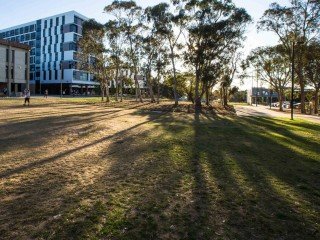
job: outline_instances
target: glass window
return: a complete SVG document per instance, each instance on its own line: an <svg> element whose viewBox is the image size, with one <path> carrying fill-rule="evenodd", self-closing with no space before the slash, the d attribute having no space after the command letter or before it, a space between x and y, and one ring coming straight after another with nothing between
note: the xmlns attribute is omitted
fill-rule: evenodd
<svg viewBox="0 0 320 240"><path fill-rule="evenodd" d="M11 62L14 63L15 61L15 50L12 50L11 53Z"/></svg>
<svg viewBox="0 0 320 240"><path fill-rule="evenodd" d="M35 39L36 37L36 35L34 31L32 34L31 32L31 39Z"/></svg>
<svg viewBox="0 0 320 240"><path fill-rule="evenodd" d="M59 71L55 70L55 80L59 79L58 78L58 72Z"/></svg>
<svg viewBox="0 0 320 240"><path fill-rule="evenodd" d="M53 19L50 19L50 27L54 26L53 25Z"/></svg>
<svg viewBox="0 0 320 240"><path fill-rule="evenodd" d="M14 30L11 30L10 32L10 36L14 36Z"/></svg>
<svg viewBox="0 0 320 240"><path fill-rule="evenodd" d="M35 26L34 25L30 25L30 32L33 32L35 30Z"/></svg>
<svg viewBox="0 0 320 240"><path fill-rule="evenodd" d="M44 28L47 28L47 20L45 20L44 23Z"/></svg>
<svg viewBox="0 0 320 240"><path fill-rule="evenodd" d="M19 33L19 29L15 29L15 35L18 35Z"/></svg>
<svg viewBox="0 0 320 240"><path fill-rule="evenodd" d="M43 79L46 80L46 71L43 71Z"/></svg>
<svg viewBox="0 0 320 240"><path fill-rule="evenodd" d="M65 23L65 16L62 16L62 25L66 24Z"/></svg>
<svg viewBox="0 0 320 240"><path fill-rule="evenodd" d="M11 67L11 79L14 79L14 69L15 68Z"/></svg>
<svg viewBox="0 0 320 240"><path fill-rule="evenodd" d="M59 24L59 17L57 17L56 20L56 26L60 25Z"/></svg>
<svg viewBox="0 0 320 240"><path fill-rule="evenodd" d="M6 66L6 79L9 79L9 68L10 67Z"/></svg>
<svg viewBox="0 0 320 240"><path fill-rule="evenodd" d="M49 80L51 80L52 74L51 70L49 70Z"/></svg>
<svg viewBox="0 0 320 240"><path fill-rule="evenodd" d="M29 31L29 26L25 26L27 27L24 27L24 33L28 33Z"/></svg>
<svg viewBox="0 0 320 240"><path fill-rule="evenodd" d="M19 34L23 34L24 33L23 29L24 31L23 27L21 27L19 33Z"/></svg>

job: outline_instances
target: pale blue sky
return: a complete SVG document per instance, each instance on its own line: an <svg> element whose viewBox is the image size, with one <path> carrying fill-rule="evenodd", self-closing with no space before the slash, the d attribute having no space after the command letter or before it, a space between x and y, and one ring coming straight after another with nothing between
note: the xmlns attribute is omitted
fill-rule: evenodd
<svg viewBox="0 0 320 240"><path fill-rule="evenodd" d="M103 8L112 2L112 0L0 0L0 29L9 27L27 22L72 10L74 10L90 18L94 18L102 23L106 22L108 18L107 14L103 13ZM261 32L257 33L255 23L248 28L247 38L244 50L245 54L249 54L250 50L259 46L268 45L272 45L277 43L277 37L270 33ZM288 3L288 0L233 0L238 7L246 8L248 12L256 22L261 17L263 13L269 6L273 2L277 2L284 5ZM168 2L168 0L137 0L136 2L143 7L150 5L155 5L160 2Z"/></svg>

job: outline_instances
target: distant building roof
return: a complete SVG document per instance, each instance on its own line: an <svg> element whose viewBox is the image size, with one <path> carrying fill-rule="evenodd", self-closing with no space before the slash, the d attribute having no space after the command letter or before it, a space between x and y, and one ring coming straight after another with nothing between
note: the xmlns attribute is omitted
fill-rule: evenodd
<svg viewBox="0 0 320 240"><path fill-rule="evenodd" d="M7 40L3 39L0 39L0 45L9 46L22 49L29 50L32 48L28 45L20 43Z"/></svg>

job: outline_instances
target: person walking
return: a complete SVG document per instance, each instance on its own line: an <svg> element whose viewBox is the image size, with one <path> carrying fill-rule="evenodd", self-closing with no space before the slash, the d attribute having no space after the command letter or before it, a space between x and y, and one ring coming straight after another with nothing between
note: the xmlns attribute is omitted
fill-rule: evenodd
<svg viewBox="0 0 320 240"><path fill-rule="evenodd" d="M48 98L48 89L46 89L44 93L44 97L47 98Z"/></svg>
<svg viewBox="0 0 320 240"><path fill-rule="evenodd" d="M29 107L30 103L30 90L29 89L25 89L24 93L25 101L24 102L24 106L26 106L27 102Z"/></svg>

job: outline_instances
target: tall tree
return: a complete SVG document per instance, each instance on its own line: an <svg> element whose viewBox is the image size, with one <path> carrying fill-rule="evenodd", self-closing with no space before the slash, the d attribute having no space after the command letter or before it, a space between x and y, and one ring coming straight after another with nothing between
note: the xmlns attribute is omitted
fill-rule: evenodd
<svg viewBox="0 0 320 240"><path fill-rule="evenodd" d="M104 100L104 94L109 83L109 79L107 77L109 74L109 69L106 65L108 61L105 52L106 52L104 44L105 30L104 26L93 19L83 22L83 36L79 42L79 46L80 50L77 56L79 64L80 64L80 68L88 71L94 74L96 79L98 80L100 84L102 101ZM106 100L109 100L108 96Z"/></svg>
<svg viewBox="0 0 320 240"><path fill-rule="evenodd" d="M126 53L125 55L128 59L131 65L131 68L134 74L135 87L136 91L136 101L139 97L140 102L143 102L139 84L138 77L140 64L141 52L141 43L142 39L141 35L142 27L141 19L142 11L141 7L137 5L134 1L119 1L115 0L109 5L104 8L105 12L113 14L113 15L121 25L121 28L125 37L126 41L127 48L125 49Z"/></svg>
<svg viewBox="0 0 320 240"><path fill-rule="evenodd" d="M259 78L263 81L269 84L278 95L279 103L279 107L280 111L283 111L283 104L285 89L288 84L289 84L290 80L291 67L290 60L283 45L279 45L272 47L261 47L253 50L246 60L249 65L253 66L258 73Z"/></svg>
<svg viewBox="0 0 320 240"><path fill-rule="evenodd" d="M122 62L124 62L120 59L123 57L123 52L124 36L123 38L121 23L117 20L110 20L105 24L106 34L106 38L108 42L108 52L114 69L115 75L114 73L114 78L116 90L115 95L115 100L118 101L119 89L119 85L120 87L121 100L122 102L122 87L121 89L122 84L121 79L119 76L122 66ZM120 79L120 84L119 82Z"/></svg>
<svg viewBox="0 0 320 240"><path fill-rule="evenodd" d="M206 90L206 81L208 81L207 74L209 69L219 61L224 61L225 56L229 54L231 50L235 49L240 46L244 36L244 31L247 24L251 22L251 18L245 10L234 5L231 0L191 0L182 2L186 2L184 8L187 14L188 20L187 28L188 32L188 36L186 37L188 48L186 54L186 60L194 69L196 78L195 85L195 109L198 113L201 109L201 99Z"/></svg>
<svg viewBox="0 0 320 240"><path fill-rule="evenodd" d="M288 55L293 62L292 46L297 45L297 52L295 62L295 69L300 87L301 95L301 112L305 114L305 89L306 81L304 71L304 60L308 43L319 37L320 31L319 25L320 23L320 1L316 0L290 0L291 6L287 7L282 6L277 3L271 4L269 9L265 11L258 24L258 29L273 32L278 36L280 41L286 49Z"/></svg>
<svg viewBox="0 0 320 240"><path fill-rule="evenodd" d="M314 96L313 96L315 104L314 109L314 113L318 115L319 109L319 102L320 82L320 42L318 41L312 41L307 47L307 49L305 59L305 71L306 77L308 81L308 84L314 87Z"/></svg>
<svg viewBox="0 0 320 240"><path fill-rule="evenodd" d="M182 12L176 15L173 14L170 10L170 6L166 3L161 3L155 6L147 8L147 13L148 19L153 21L153 26L155 33L156 31L157 36L161 37L164 41L168 43L169 50L170 52L169 56L171 61L174 82L173 87L174 97L175 101L175 105L178 105L177 82L177 75L176 62L178 55L177 51L178 51L180 45L179 40L182 33L183 28L182 27L183 23L182 19Z"/></svg>

